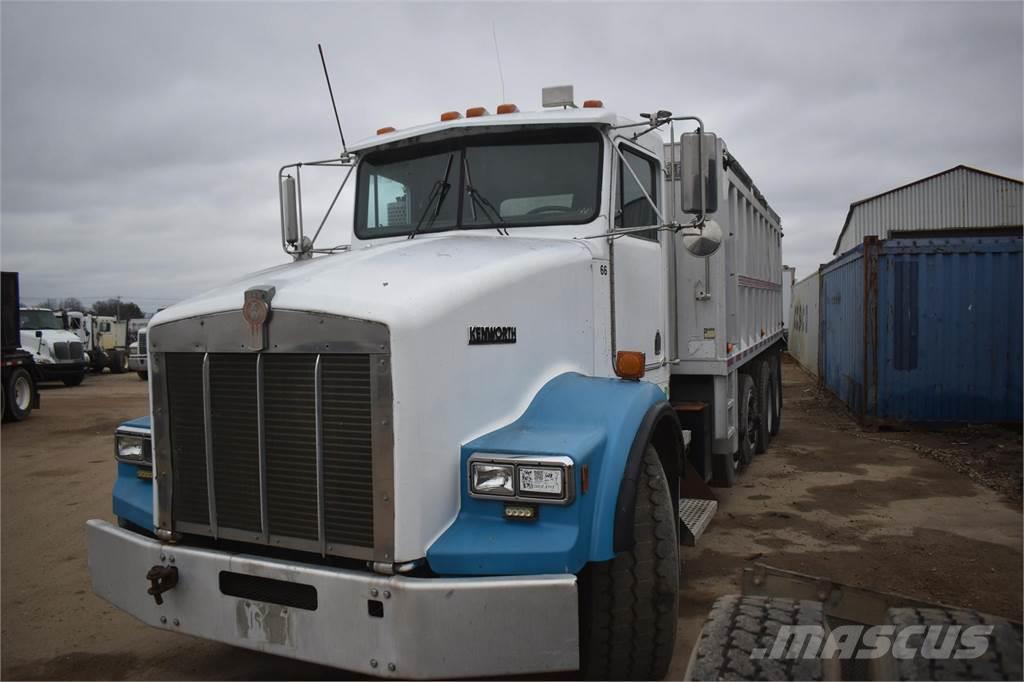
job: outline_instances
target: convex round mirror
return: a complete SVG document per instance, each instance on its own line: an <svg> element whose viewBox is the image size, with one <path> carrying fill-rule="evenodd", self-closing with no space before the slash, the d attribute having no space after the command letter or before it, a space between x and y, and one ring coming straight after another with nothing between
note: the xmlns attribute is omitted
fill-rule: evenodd
<svg viewBox="0 0 1024 682"><path fill-rule="evenodd" d="M702 230L698 233L683 235L683 246L693 255L699 257L705 257L713 255L721 245L723 238L723 233L721 228L717 222L713 220L706 220Z"/></svg>

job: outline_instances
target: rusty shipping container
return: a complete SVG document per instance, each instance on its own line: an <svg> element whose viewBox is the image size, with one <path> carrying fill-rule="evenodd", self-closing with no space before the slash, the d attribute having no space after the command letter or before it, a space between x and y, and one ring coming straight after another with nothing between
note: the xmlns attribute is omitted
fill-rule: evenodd
<svg viewBox="0 0 1024 682"><path fill-rule="evenodd" d="M1022 422L1022 324L1022 238L1018 236L878 240L875 236L820 268L818 370L824 384L847 404L858 417L868 421L1014 423Z"/></svg>

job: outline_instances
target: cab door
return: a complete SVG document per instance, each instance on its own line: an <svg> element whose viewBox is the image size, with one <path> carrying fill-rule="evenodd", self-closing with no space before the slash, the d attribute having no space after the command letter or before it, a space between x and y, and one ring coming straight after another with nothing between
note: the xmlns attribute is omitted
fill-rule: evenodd
<svg viewBox="0 0 1024 682"><path fill-rule="evenodd" d="M614 239L611 251L615 341L613 351L644 351L648 370L664 364L667 342L667 276L662 233L656 230L660 219L643 192L657 204L661 199L661 165L658 159L641 148L620 141L619 146L622 156L613 154L616 172L617 195L613 227L617 230L650 226L650 231L633 232ZM626 162L633 173L625 167Z"/></svg>

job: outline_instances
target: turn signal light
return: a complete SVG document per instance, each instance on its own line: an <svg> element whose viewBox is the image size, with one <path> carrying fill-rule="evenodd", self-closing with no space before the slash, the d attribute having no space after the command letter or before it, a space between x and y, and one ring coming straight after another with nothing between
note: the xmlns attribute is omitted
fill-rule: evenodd
<svg viewBox="0 0 1024 682"><path fill-rule="evenodd" d="M496 108L496 113L500 115L501 114L518 113L519 111L517 105L510 103L504 103L506 104L501 104Z"/></svg>
<svg viewBox="0 0 1024 682"><path fill-rule="evenodd" d="M583 108L603 108L603 101L601 100L591 99L593 100L585 100L583 104Z"/></svg>
<svg viewBox="0 0 1024 682"><path fill-rule="evenodd" d="M381 135L394 132L397 130L394 127L388 126L377 129L377 135Z"/></svg>
<svg viewBox="0 0 1024 682"><path fill-rule="evenodd" d="M644 376L646 362L645 357L645 353L633 351L618 351L616 355L615 364L615 372L617 376L626 379L639 379Z"/></svg>
<svg viewBox="0 0 1024 682"><path fill-rule="evenodd" d="M466 110L466 117L469 118L480 117L485 116L490 114L485 107L473 107Z"/></svg>
<svg viewBox="0 0 1024 682"><path fill-rule="evenodd" d="M462 116L460 112L456 111L449 111L441 114L440 119L442 122L460 119Z"/></svg>

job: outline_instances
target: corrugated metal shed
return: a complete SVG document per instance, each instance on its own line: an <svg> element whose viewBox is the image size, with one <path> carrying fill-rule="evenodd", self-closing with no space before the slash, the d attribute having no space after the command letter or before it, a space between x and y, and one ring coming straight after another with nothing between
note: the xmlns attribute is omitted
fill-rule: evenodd
<svg viewBox="0 0 1024 682"><path fill-rule="evenodd" d="M1024 226L1022 215L1024 186L1021 181L962 165L851 204L845 222L834 249L834 254L844 253L860 245L866 236L875 236L881 239L889 238L891 232L1016 228Z"/></svg>
<svg viewBox="0 0 1024 682"><path fill-rule="evenodd" d="M1024 281L1022 237L965 237L942 239L895 239L879 242L871 239L820 269L821 332L819 365L823 382L861 418L917 422L1021 422L1024 411L1022 385L1024 345Z"/></svg>

